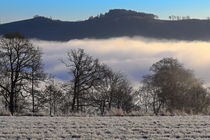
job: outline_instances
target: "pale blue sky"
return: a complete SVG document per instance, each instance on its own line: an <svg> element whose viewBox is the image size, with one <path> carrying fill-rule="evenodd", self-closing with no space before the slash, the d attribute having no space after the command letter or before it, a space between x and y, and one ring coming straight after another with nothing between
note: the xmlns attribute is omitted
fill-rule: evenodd
<svg viewBox="0 0 210 140"><path fill-rule="evenodd" d="M57 19L69 21L82 20L86 19L90 16L94 16L100 13L104 13L111 9L119 8L124 9L135 10L141 12L146 12L153 13L159 16L160 19L167 19L169 15L184 16L190 16L193 18L205 18L210 16L210 0L0 0L0 22L3 23L30 18L37 14L44 16L51 17L54 19Z"/></svg>

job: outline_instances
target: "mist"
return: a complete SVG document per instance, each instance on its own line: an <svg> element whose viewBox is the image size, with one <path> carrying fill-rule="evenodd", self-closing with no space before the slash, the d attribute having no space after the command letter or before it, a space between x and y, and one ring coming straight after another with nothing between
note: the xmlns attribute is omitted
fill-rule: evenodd
<svg viewBox="0 0 210 140"><path fill-rule="evenodd" d="M129 80L134 83L141 81L143 75L148 74L150 66L154 63L165 57L171 57L176 58L187 68L193 70L197 78L201 79L207 83L210 83L210 42L194 41L189 42L185 41L165 40L160 40L150 39L138 37L131 38L125 37L119 38L103 39L91 39L73 40L66 42L53 42L36 40L32 40L33 44L40 47L43 52L43 59L44 67L46 72L54 75L58 78L64 80L70 80L71 78L68 73L68 69L66 69L64 64L61 63L60 59L65 59L67 55L67 51L71 49L82 48L90 55L111 67L114 71L121 72L126 75Z"/></svg>

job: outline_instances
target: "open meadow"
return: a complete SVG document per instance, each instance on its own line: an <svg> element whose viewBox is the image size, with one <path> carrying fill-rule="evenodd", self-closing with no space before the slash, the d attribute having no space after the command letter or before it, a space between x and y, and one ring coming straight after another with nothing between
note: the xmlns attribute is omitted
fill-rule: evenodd
<svg viewBox="0 0 210 140"><path fill-rule="evenodd" d="M130 139L155 139L153 140L161 139L159 140L178 139L182 140L191 139L210 139L210 116L153 116L131 117L21 117L9 117L0 117L0 140L7 139L29 139L67 139L65 140L74 139L90 140L95 139Z"/></svg>

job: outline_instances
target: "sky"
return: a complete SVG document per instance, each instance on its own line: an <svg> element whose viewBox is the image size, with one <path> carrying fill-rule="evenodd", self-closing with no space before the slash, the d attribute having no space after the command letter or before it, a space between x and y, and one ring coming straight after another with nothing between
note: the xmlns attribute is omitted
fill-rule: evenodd
<svg viewBox="0 0 210 140"><path fill-rule="evenodd" d="M172 15L181 16L189 16L195 18L205 19L210 16L210 0L0 0L0 23L6 23L14 21L32 18L35 15L39 15L48 17L52 17L54 19L58 19L66 21L75 21L87 19L91 16L95 16L101 13L109 12L109 9L123 9L134 10L140 12L144 12L156 14L161 19L168 19L168 16Z"/></svg>

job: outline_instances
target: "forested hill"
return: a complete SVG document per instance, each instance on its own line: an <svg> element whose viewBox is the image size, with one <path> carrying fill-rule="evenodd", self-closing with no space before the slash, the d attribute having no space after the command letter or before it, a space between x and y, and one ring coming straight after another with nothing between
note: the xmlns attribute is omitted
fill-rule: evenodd
<svg viewBox="0 0 210 140"><path fill-rule="evenodd" d="M210 20L187 19L183 20L161 20L157 19L155 15L151 14L142 13L129 10L115 9L95 17L91 17L87 20L82 21L70 22L63 21L50 19L45 17L37 16L31 19L25 20L4 24L0 24L0 35L10 32L19 32L30 38L34 38L43 40L58 41L67 41L72 39L95 38L102 39L114 37L129 36L129 37L136 36L150 37L154 38L163 39L193 40L199 40L210 41Z"/></svg>

